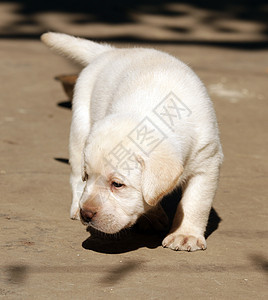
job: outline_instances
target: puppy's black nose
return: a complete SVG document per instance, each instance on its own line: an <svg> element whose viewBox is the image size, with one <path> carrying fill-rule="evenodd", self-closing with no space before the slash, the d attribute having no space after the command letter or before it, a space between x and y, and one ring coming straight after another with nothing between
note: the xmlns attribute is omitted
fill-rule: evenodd
<svg viewBox="0 0 268 300"><path fill-rule="evenodd" d="M87 223L91 222L92 218L96 215L96 212L92 210L86 210L80 209L80 214L81 220L82 220L86 223Z"/></svg>

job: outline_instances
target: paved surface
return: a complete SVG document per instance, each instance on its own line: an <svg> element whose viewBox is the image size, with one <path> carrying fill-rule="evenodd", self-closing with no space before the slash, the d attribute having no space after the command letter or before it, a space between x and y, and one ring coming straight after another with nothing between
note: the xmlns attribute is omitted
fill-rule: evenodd
<svg viewBox="0 0 268 300"><path fill-rule="evenodd" d="M203 252L175 252L161 247L159 238L154 235L132 235L116 241L91 239L80 222L68 220L71 195L69 184L69 166L63 162L68 158L68 139L71 111L63 106L66 97L59 84L53 79L56 75L76 73L79 69L63 59L52 54L37 39L20 40L1 39L0 44L0 84L1 88L0 105L0 188L1 209L0 218L1 232L0 241L1 257L0 296L10 299L91 299L95 298L128 299L244 299L267 299L267 224L267 172L268 168L267 157L267 98L268 50L250 51L239 49L190 45L160 44L156 47L173 54L189 64L205 83L214 102L218 118L225 157L218 190L213 207L221 221L208 239L208 249ZM125 43L113 43L123 47Z"/></svg>

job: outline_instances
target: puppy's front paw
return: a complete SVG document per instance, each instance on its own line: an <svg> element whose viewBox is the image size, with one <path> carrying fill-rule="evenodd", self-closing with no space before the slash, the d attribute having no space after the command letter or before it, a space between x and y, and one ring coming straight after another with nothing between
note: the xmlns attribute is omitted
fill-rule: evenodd
<svg viewBox="0 0 268 300"><path fill-rule="evenodd" d="M73 220L80 220L80 217L79 208L76 204L75 207L73 204L70 211L70 218Z"/></svg>
<svg viewBox="0 0 268 300"><path fill-rule="evenodd" d="M206 248L206 242L204 237L200 235L197 236L193 235L188 235L172 233L173 234L170 234L163 240L162 245L164 247L171 248L169 249L175 250L188 251L188 252L192 251L201 250L205 250Z"/></svg>

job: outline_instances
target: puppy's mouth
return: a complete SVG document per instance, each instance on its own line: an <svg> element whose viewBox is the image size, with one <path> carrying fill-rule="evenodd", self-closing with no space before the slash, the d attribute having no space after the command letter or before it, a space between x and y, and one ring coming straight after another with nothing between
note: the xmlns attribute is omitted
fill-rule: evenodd
<svg viewBox="0 0 268 300"><path fill-rule="evenodd" d="M109 215L105 216L99 216L101 217L96 216L92 218L91 219L80 213L80 217L81 223L87 227L86 230L91 233L93 232L95 234L93 235L113 237L113 235L121 235L121 232L130 230L130 229L133 225L133 221L126 224L120 224L116 222L114 216Z"/></svg>
<svg viewBox="0 0 268 300"><path fill-rule="evenodd" d="M93 221L88 221L84 219L83 218L80 214L80 220L83 225L86 226L86 231L91 233L91 236L93 232L95 236L96 235L99 236L104 235L108 234L103 231L101 231L95 226ZM97 233L99 234L96 234Z"/></svg>

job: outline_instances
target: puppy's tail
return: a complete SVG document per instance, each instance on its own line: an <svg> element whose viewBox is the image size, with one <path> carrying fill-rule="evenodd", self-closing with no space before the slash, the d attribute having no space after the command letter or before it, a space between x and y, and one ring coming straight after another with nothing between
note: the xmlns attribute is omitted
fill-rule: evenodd
<svg viewBox="0 0 268 300"><path fill-rule="evenodd" d="M113 49L113 47L109 45L96 43L89 40L78 38L62 33L57 33L49 32L41 35L41 40L49 47L54 51L81 64L81 65L86 66L99 55L103 53Z"/></svg>

